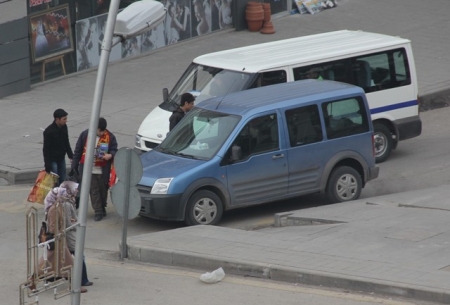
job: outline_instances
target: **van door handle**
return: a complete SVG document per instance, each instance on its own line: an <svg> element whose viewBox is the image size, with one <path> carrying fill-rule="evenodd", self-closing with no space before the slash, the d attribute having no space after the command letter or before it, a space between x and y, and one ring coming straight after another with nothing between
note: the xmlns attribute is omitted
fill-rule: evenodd
<svg viewBox="0 0 450 305"><path fill-rule="evenodd" d="M274 155L272 158L273 160L277 159L284 158L284 154L276 154L278 155Z"/></svg>

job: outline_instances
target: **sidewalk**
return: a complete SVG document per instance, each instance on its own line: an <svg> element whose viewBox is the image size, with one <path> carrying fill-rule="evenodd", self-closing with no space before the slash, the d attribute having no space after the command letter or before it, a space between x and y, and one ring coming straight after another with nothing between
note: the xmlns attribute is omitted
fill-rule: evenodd
<svg viewBox="0 0 450 305"><path fill-rule="evenodd" d="M279 227L271 227L255 231L247 231L211 226L195 226L131 237L127 240L129 257L133 260L170 266L192 268L209 271L222 267L226 273L297 283L411 298L416 301L429 301L450 304L450 228L448 224L450 209L447 202L450 195L450 191L447 186L436 188L377 197L340 204L313 208L275 215L275 223Z"/></svg>
<svg viewBox="0 0 450 305"><path fill-rule="evenodd" d="M313 15L294 15L276 16L273 21L276 33L271 35L241 31L228 30L196 38L166 47L147 54L113 63L109 65L101 113L108 121L108 128L115 133L120 147L126 146L133 147L135 135L141 122L150 111L159 104L162 98L162 88L166 87L171 88L193 58L205 53L264 42L343 29L369 31L394 35L411 39L417 68L422 111L448 105L450 93L450 56L447 38L450 26L446 0L434 0L430 3L419 0L400 0L393 2L389 0L372 1L368 0L339 0L338 7ZM73 147L80 133L89 126L97 69L76 73L34 86L31 91L0 99L1 110L0 114L1 130L0 180L5 179L11 184L34 182L38 171L43 168L42 145L42 130L52 122L52 113L57 108L63 108L70 114L68 123L70 140ZM439 7L444 9L430 10L429 7Z"/></svg>

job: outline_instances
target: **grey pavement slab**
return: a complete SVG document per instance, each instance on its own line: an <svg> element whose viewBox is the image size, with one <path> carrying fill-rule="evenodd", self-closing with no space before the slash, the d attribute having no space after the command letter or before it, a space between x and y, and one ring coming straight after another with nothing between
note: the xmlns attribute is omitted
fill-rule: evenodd
<svg viewBox="0 0 450 305"><path fill-rule="evenodd" d="M283 213L282 218L301 219L300 223L281 221L279 227L270 227L254 231L247 231L211 226L195 226L131 237L127 240L129 259L171 266L203 269L223 267L226 273L265 278L282 281L387 294L408 297L417 300L431 301L450 304L450 227L448 223L450 212L446 198L450 198L450 190L445 186L429 189L382 196L335 205L330 205ZM405 205L406 198L416 198L413 205ZM308 219L316 220L308 223Z"/></svg>
<svg viewBox="0 0 450 305"><path fill-rule="evenodd" d="M273 21L276 33L271 35L264 35L257 32L226 30L192 39L131 58L109 64L101 113L108 121L108 127L117 137L119 146L133 147L135 135L141 122L150 111L161 102L163 87L172 88L178 78L194 58L205 53L258 43L343 29L368 31L400 36L411 40L416 63L419 87L423 111L448 105L450 94L450 56L447 36L450 28L447 0L398 0L394 2L390 0L338 0L338 7L313 15L277 15ZM0 157L0 178L4 178L12 184L33 182L39 170L43 168L42 145L42 129L51 124L53 111L57 108L64 108L69 114L69 136L73 147L78 136L89 124L97 72L95 68L90 70L72 74L32 86L31 91L0 99L0 143L2 150Z"/></svg>

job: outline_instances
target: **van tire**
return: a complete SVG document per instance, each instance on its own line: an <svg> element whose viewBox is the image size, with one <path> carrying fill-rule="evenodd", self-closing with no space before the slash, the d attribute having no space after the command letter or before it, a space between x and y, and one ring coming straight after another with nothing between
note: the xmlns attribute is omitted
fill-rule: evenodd
<svg viewBox="0 0 450 305"><path fill-rule="evenodd" d="M393 143L392 134L388 127L383 124L377 123L374 126L374 144L376 163L380 163L386 161L390 154L393 148Z"/></svg>
<svg viewBox="0 0 450 305"><path fill-rule="evenodd" d="M190 226L195 225L214 225L218 223L222 217L223 213L223 205L221 200L214 192L207 190L199 190L194 193L189 199L186 209L185 219L185 223Z"/></svg>
<svg viewBox="0 0 450 305"><path fill-rule="evenodd" d="M331 203L336 203L358 199L361 193L362 187L362 179L360 175L354 168L347 166L340 166L334 169L333 169L329 177L326 189L326 195L328 199Z"/></svg>

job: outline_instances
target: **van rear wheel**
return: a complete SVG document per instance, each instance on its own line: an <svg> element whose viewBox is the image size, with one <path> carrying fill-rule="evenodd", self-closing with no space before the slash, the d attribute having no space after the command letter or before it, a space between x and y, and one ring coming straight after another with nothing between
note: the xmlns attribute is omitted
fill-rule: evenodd
<svg viewBox="0 0 450 305"><path fill-rule="evenodd" d="M361 193L362 187L362 179L360 175L354 168L347 166L341 166L334 169L331 173L329 177L327 185L326 192L327 197L331 203L336 203L358 199Z"/></svg>
<svg viewBox="0 0 450 305"><path fill-rule="evenodd" d="M218 196L214 192L206 190L201 190L194 193L189 200L186 208L185 223L188 225L213 225L217 224L220 220L223 214L223 206L222 202Z"/></svg>
<svg viewBox="0 0 450 305"><path fill-rule="evenodd" d="M389 129L383 124L376 123L374 126L374 143L376 163L380 163L386 161L390 154L393 148L393 142L392 135Z"/></svg>

